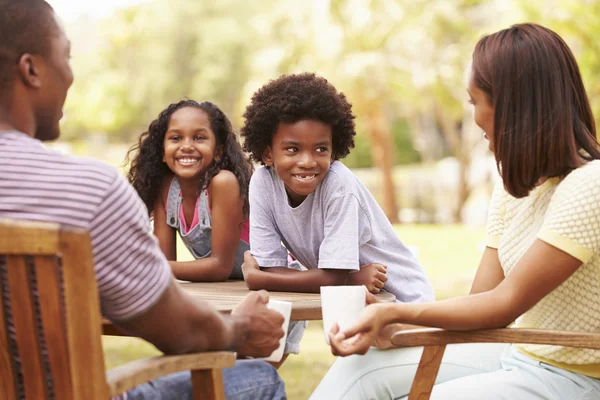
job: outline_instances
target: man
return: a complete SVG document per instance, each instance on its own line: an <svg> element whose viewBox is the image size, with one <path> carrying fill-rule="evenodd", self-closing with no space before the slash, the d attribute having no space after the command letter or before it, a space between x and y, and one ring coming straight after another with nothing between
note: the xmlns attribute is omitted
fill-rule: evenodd
<svg viewBox="0 0 600 400"><path fill-rule="evenodd" d="M135 192L115 170L96 161L61 155L45 148L40 142L58 138L63 104L74 77L69 64L70 44L51 7L43 0L0 0L0 218L46 221L83 228L90 231L102 313L123 331L148 341L167 354L233 349L243 356L265 357L274 350L283 334L281 314L266 308L268 297L266 292L251 293L230 316L224 316L205 303L193 301L172 278L169 266L150 231L145 208ZM245 360L224 371L225 388L228 398L285 399L284 385L272 366L261 360ZM128 399L180 399L191 398L190 372L172 375L134 389L128 393ZM0 258L0 269L5 270L5 261ZM27 356L16 354L15 359Z"/></svg>

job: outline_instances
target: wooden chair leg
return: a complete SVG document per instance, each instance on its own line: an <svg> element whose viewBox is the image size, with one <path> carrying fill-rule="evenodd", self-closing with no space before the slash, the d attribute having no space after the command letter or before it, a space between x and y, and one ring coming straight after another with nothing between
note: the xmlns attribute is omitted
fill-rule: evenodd
<svg viewBox="0 0 600 400"><path fill-rule="evenodd" d="M438 372L445 351L446 345L438 345L434 346L425 346L420 361L418 369L411 388L408 400L429 400Z"/></svg>
<svg viewBox="0 0 600 400"><path fill-rule="evenodd" d="M193 398L195 400L226 400L225 394L222 369L211 369L209 370L203 370L191 371Z"/></svg>

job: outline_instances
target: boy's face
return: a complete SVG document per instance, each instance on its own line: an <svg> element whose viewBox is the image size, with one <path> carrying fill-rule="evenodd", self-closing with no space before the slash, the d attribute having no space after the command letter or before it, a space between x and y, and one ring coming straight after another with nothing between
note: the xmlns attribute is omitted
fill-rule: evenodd
<svg viewBox="0 0 600 400"><path fill-rule="evenodd" d="M291 124L281 123L273 137L271 145L264 151L263 160L265 164L274 168L279 177L283 180L291 205L295 207L302 203L307 196L314 191L327 175L332 161L332 137L331 126L319 121L311 120L302 120Z"/></svg>

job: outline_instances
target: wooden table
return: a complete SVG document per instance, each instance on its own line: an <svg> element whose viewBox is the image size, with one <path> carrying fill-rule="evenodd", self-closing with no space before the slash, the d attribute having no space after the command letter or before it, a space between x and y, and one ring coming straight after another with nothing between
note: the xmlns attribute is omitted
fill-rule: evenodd
<svg viewBox="0 0 600 400"><path fill-rule="evenodd" d="M196 299L205 301L220 311L229 314L250 291L247 287L244 281L228 281L226 282L194 282L182 282L181 285L187 293ZM269 291L270 299L288 301L292 302L291 321L306 320L321 320L322 318L320 294L312 293L280 292ZM103 320L103 333L106 335L116 335L121 336L123 334L107 320ZM387 292L383 292L375 296L381 301L386 302L391 302L395 301L395 296Z"/></svg>

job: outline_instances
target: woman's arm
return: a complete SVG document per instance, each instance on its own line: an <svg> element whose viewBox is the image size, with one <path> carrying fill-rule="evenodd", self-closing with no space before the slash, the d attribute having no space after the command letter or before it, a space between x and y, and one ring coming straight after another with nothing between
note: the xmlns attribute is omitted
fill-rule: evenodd
<svg viewBox="0 0 600 400"><path fill-rule="evenodd" d="M471 295L488 291L497 287L504 278L504 273L501 267L498 257L497 249L490 247L486 247L481 259L470 293ZM423 326L414 325L399 323L392 323L382 328L375 342L375 346L380 349L385 349L394 347L391 343L391 338L394 333L402 330L423 328ZM367 297L367 304L375 304L379 302L372 296L370 301Z"/></svg>
<svg viewBox="0 0 600 400"><path fill-rule="evenodd" d="M539 301L569 278L582 264L580 260L542 241L537 239L504 280L493 289L486 292L431 303L415 304L377 304L367 307L357 324L344 332L337 333L332 349L340 355L346 355L366 352L382 328L391 323L398 322L454 330L472 330L505 327L532 307Z"/></svg>
<svg viewBox="0 0 600 400"><path fill-rule="evenodd" d="M176 261L176 230L167 225L165 208L167 196L172 177L169 177L163 181L159 197L155 203L153 209L153 232L158 239L160 248L168 261Z"/></svg>
<svg viewBox="0 0 600 400"><path fill-rule="evenodd" d="M486 247L483 254L471 288L470 294L475 294L489 291L497 287L504 279L504 272L501 266L498 256L498 251L496 248Z"/></svg>
<svg viewBox="0 0 600 400"><path fill-rule="evenodd" d="M232 172L223 169L212 179L209 186L212 220L212 243L211 256L204 258L186 262L170 262L174 275L179 279L193 281L223 281L229 278L234 266L236 252L238 247L244 218L243 213L243 202L240 196L240 187L236 177Z"/></svg>

